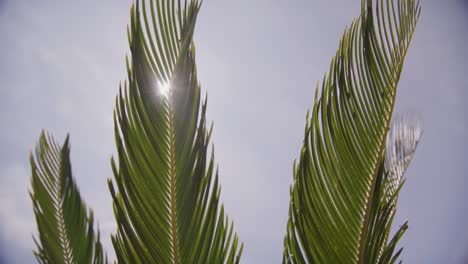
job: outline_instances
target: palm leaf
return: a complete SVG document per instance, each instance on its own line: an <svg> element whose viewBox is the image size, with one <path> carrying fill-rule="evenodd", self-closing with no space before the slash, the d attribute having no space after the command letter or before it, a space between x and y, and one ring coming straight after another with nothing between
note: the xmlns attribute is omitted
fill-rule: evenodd
<svg viewBox="0 0 468 264"><path fill-rule="evenodd" d="M39 233L39 241L35 240L37 247L36 257L39 263L48 263L55 264L62 263L66 264L77 263L81 264L86 263L108 263L99 238L99 233L95 233L93 225L93 214L91 210L88 211L80 196L78 189L73 179L71 170L69 139L68 135L62 147L50 136L42 132L34 156L31 154L30 160L32 171L32 192L30 193Z"/></svg>
<svg viewBox="0 0 468 264"><path fill-rule="evenodd" d="M197 1L172 1L157 0L153 1L137 1L131 10L131 21L128 32L132 60L127 60L128 78L116 99L115 122L115 134L119 161L111 160L116 187L110 180L109 185L114 202L114 210L118 227L117 233L112 239L118 261L122 263L238 263L242 249L222 206L219 205L220 189L217 170L214 163L213 150L209 151L209 141L212 129L206 126L206 99L201 106L200 86L197 80L194 45L192 39L197 16L201 3Z"/></svg>
<svg viewBox="0 0 468 264"><path fill-rule="evenodd" d="M314 105L311 115L307 120L303 144L299 160L294 166L294 183L291 189L291 197L283 263L372 263L369 243L375 243L368 239L373 231L373 217L377 215L376 206L380 205L377 195L381 186L386 186L383 180L386 141L396 96L397 87L405 58L420 13L419 2L411 0L378 0L375 5L372 0L363 0L361 14L345 32L336 55L332 61L329 74L325 76L321 86L321 94L317 88ZM382 230L388 230L387 223Z"/></svg>

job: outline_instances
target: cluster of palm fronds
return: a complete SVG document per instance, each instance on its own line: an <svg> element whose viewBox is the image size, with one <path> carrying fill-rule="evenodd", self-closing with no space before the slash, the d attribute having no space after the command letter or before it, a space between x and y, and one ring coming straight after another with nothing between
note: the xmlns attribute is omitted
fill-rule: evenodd
<svg viewBox="0 0 468 264"><path fill-rule="evenodd" d="M362 13L345 32L328 73L317 90L312 111L308 114L300 157L294 165L294 182L291 188L289 216L284 244L283 263L395 263L401 254L396 244L408 227L406 223L390 238L390 228L395 214L398 194L404 182L403 175L412 158L421 135L418 123L404 117L392 119L397 87L404 61L420 12L419 4L412 0L376 0L362 0ZM193 35L201 0L137 0L131 9L131 20L128 30L131 57L127 59L127 81L119 88L114 115L117 156L111 162L114 178L109 183L118 230L112 239L118 263L239 263L243 248L220 202L220 188L213 153L209 146L212 127L208 125L205 117L207 101L202 99L196 68ZM35 254L39 263L108 263L107 258L94 227L93 214L85 205L73 180L69 155L70 149L68 137L62 147L49 135L42 133L35 154L31 155L32 177L31 196L39 232Z"/></svg>

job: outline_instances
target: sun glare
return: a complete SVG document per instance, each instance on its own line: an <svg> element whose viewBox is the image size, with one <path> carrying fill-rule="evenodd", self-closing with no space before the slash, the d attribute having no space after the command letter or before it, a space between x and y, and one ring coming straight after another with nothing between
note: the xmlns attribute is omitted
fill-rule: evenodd
<svg viewBox="0 0 468 264"><path fill-rule="evenodd" d="M170 83L164 82L165 83L161 83L159 80L158 83L158 90L160 94L166 97L168 97L170 89Z"/></svg>

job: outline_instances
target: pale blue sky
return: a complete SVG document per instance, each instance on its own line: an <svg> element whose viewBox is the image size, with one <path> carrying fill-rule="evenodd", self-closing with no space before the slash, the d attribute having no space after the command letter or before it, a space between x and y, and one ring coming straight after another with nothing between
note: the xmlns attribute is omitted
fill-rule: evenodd
<svg viewBox="0 0 468 264"><path fill-rule="evenodd" d="M197 63L202 88L209 93L208 116L215 123L213 140L220 169L223 201L227 211L245 245L242 263L280 263L289 199L288 193L292 175L292 162L299 152L303 131L306 109L312 105L315 85L327 70L344 28L359 12L360 0L205 0L199 18L196 31ZM112 113L119 81L125 78L124 58L127 48L125 27L129 19L130 0L75 1L51 0L0 0L0 212L0 263L35 263L32 253L33 243L31 237L37 231L27 190L30 176L28 154L34 146L42 128L46 128L62 141L68 131L71 135L73 171L86 203L94 209L109 255L113 255L109 237L115 226L106 180L111 174L109 159L114 152ZM400 197L397 225L408 218L410 228L401 244L406 248L403 255L404 263L466 263L468 254L468 194L466 137L468 125L466 100L468 96L468 0L422 0L422 15L407 59L398 92L397 112L413 111L419 113L423 120L424 135L416 156L407 174L408 180Z"/></svg>

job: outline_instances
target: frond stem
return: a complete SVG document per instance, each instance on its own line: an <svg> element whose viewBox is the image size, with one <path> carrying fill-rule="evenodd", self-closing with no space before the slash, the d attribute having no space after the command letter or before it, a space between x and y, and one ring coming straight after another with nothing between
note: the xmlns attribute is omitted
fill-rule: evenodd
<svg viewBox="0 0 468 264"><path fill-rule="evenodd" d="M172 94L168 94L168 112L169 134L169 152L170 166L169 170L170 176L170 200L171 222L171 235L173 251L173 256L174 264L180 264L178 249L179 250L177 234L177 224L176 191L176 182L175 175L176 177L175 164L175 158L174 125L174 118L172 98Z"/></svg>
<svg viewBox="0 0 468 264"><path fill-rule="evenodd" d="M57 207L57 214L56 216L58 223L59 238L61 243L62 251L63 249L64 263L67 264L72 264L72 258L70 250L69 239L68 241L67 235L65 231L66 228L65 225L64 217L62 205L63 205L63 201L60 196L60 195L62 191L62 179L61 174L55 182L56 183L55 190L55 199L57 203L56 205Z"/></svg>

